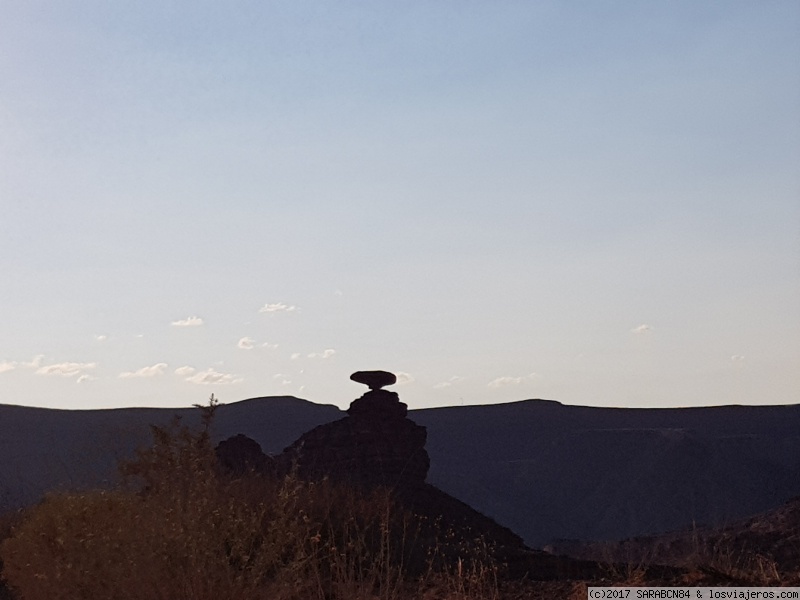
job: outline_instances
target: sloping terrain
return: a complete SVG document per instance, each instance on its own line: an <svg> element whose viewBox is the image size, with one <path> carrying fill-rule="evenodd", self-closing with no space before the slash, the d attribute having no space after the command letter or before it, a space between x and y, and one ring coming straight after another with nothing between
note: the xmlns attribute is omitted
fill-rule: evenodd
<svg viewBox="0 0 800 600"><path fill-rule="evenodd" d="M409 418L428 429L427 448L431 461L428 481L521 535L530 546L540 546L559 539L615 540L706 525L715 526L769 510L800 494L800 406L732 406L674 409L628 409L567 406L551 401L531 400L507 404L444 408L409 411ZM196 409L135 409L68 411L0 405L0 506L11 507L35 501L48 489L97 485L114 478L118 459L130 456L136 446L149 443L149 424L165 424L177 413L189 424L199 418ZM259 442L266 453L278 453L309 429L345 416L338 408L288 397L253 399L220 407L214 424L217 441L241 432Z"/></svg>
<svg viewBox="0 0 800 600"><path fill-rule="evenodd" d="M639 565L658 564L690 569L701 569L707 572L726 574L733 579L761 579L764 585L773 585L800 582L800 497L796 497L778 508L718 527L701 527L654 536L643 536L616 542L600 542L590 543L577 541L557 543L548 549L554 553L567 555L583 559Z"/></svg>

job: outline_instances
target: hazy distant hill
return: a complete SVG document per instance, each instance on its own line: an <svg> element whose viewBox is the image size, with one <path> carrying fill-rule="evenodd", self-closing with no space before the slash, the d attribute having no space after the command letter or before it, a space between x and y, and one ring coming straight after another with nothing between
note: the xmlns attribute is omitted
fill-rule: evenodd
<svg viewBox="0 0 800 600"><path fill-rule="evenodd" d="M675 409L625 409L566 406L553 401L529 400L510 404L445 408L410 411L409 417L428 428L428 450L431 460L429 481L521 534L530 545L541 545L555 539L617 539L683 528L696 524L719 524L775 507L800 493L800 405L747 407L739 406ZM163 424L179 413L187 423L198 421L194 409L135 409L68 411L0 405L0 500L6 507L34 501L47 489L93 485L113 479L116 461L149 440L148 423ZM338 408L288 397L250 399L219 408L215 437L221 439L241 432L257 440L268 453L277 453L310 428L345 416Z"/></svg>
<svg viewBox="0 0 800 600"><path fill-rule="evenodd" d="M150 424L165 425L177 414L183 423L199 425L199 412L193 408L135 408L92 410L62 410L0 405L0 506L15 506L36 501L46 490L92 486L115 479L118 460L132 456L134 448L151 443ZM217 441L239 433L244 433L259 441L266 452L276 454L310 428L345 416L338 408L332 405L320 405L292 397L271 397L248 400L221 406L215 421L215 437Z"/></svg>
<svg viewBox="0 0 800 600"><path fill-rule="evenodd" d="M529 544L539 545L554 539L620 539L642 534L668 531L698 524L718 524L773 508L800 493L800 406L732 406L674 409L628 409L567 406L548 401L533 400L501 405L434 409L413 412L412 418L429 428L430 481L489 515L523 536Z"/></svg>

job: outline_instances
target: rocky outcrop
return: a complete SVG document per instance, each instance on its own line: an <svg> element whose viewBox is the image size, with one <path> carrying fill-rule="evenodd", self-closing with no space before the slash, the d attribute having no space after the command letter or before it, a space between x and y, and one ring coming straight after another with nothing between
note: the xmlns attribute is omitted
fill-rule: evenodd
<svg viewBox="0 0 800 600"><path fill-rule="evenodd" d="M276 473L276 460L264 453L260 445L254 440L242 434L237 434L219 443L215 449L216 456L221 468L226 472L233 475L243 475L250 472L254 472L268 475Z"/></svg>
<svg viewBox="0 0 800 600"><path fill-rule="evenodd" d="M381 389L384 385L391 385L396 380L393 374L381 371L355 373L351 379L370 386L370 391L351 403L347 417L312 429L287 448L279 458L284 469L294 468L302 478L327 478L372 486L380 485L391 488L407 488L424 484L430 463L425 447L427 436L426 429L407 418L407 405L401 402L396 393Z"/></svg>

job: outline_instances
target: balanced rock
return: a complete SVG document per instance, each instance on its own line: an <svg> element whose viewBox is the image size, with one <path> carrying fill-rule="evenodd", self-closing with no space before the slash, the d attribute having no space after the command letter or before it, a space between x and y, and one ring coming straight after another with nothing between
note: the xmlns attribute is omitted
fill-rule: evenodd
<svg viewBox="0 0 800 600"><path fill-rule="evenodd" d="M361 371L353 373L349 378L353 381L367 385L372 390L377 390L386 386L395 384L397 380L396 376L392 373L379 370L374 371Z"/></svg>

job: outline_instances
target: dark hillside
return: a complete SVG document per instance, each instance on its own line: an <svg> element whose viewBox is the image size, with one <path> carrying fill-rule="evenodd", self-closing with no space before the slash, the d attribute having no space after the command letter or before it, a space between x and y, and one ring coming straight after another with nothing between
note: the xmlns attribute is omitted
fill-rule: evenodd
<svg viewBox="0 0 800 600"><path fill-rule="evenodd" d="M703 566L707 569L732 575L759 573L765 578L764 585L798 582L800 559L800 496L777 508L716 528L696 528L654 536L644 536L616 542L564 542L554 544L550 549L555 553L596 560L635 564L658 564L686 568Z"/></svg>
<svg viewBox="0 0 800 600"><path fill-rule="evenodd" d="M134 449L151 443L150 425L165 425L177 414L185 424L199 424L199 412L193 408L137 408L90 410L61 410L5 405L0 406L0 507L11 508L35 502L47 491L57 489L72 489L96 486L116 479L119 460L132 457ZM306 430L340 417L342 413L335 406L314 404L294 397L270 397L253 399L221 406L216 417L214 436L218 441L241 432L257 439L267 453L277 453Z"/></svg>
<svg viewBox="0 0 800 600"><path fill-rule="evenodd" d="M427 448L431 462L428 481L521 535L529 545L538 546L560 539L621 539L702 525L719 525L775 508L800 493L800 406L732 406L672 409L633 409L566 406L554 401L530 400L500 405L454 407L409 411L409 417L427 428ZM177 413L189 424L199 418L196 409L136 409L69 411L0 405L0 503L7 508L35 501L48 489L96 485L115 477L117 459L131 456L134 447L149 443L149 424L165 424ZM241 433L256 440L267 453L277 454L306 431L345 416L338 408L289 397L250 399L220 407L214 428L216 441Z"/></svg>
<svg viewBox="0 0 800 600"><path fill-rule="evenodd" d="M696 523L714 525L772 508L800 492L800 406L732 406L674 409L630 409L565 406L553 401L533 400L501 405L414 410L412 418L428 427L432 482L523 535L529 544L540 545L556 538L595 539L618 539L648 532L670 531Z"/></svg>

